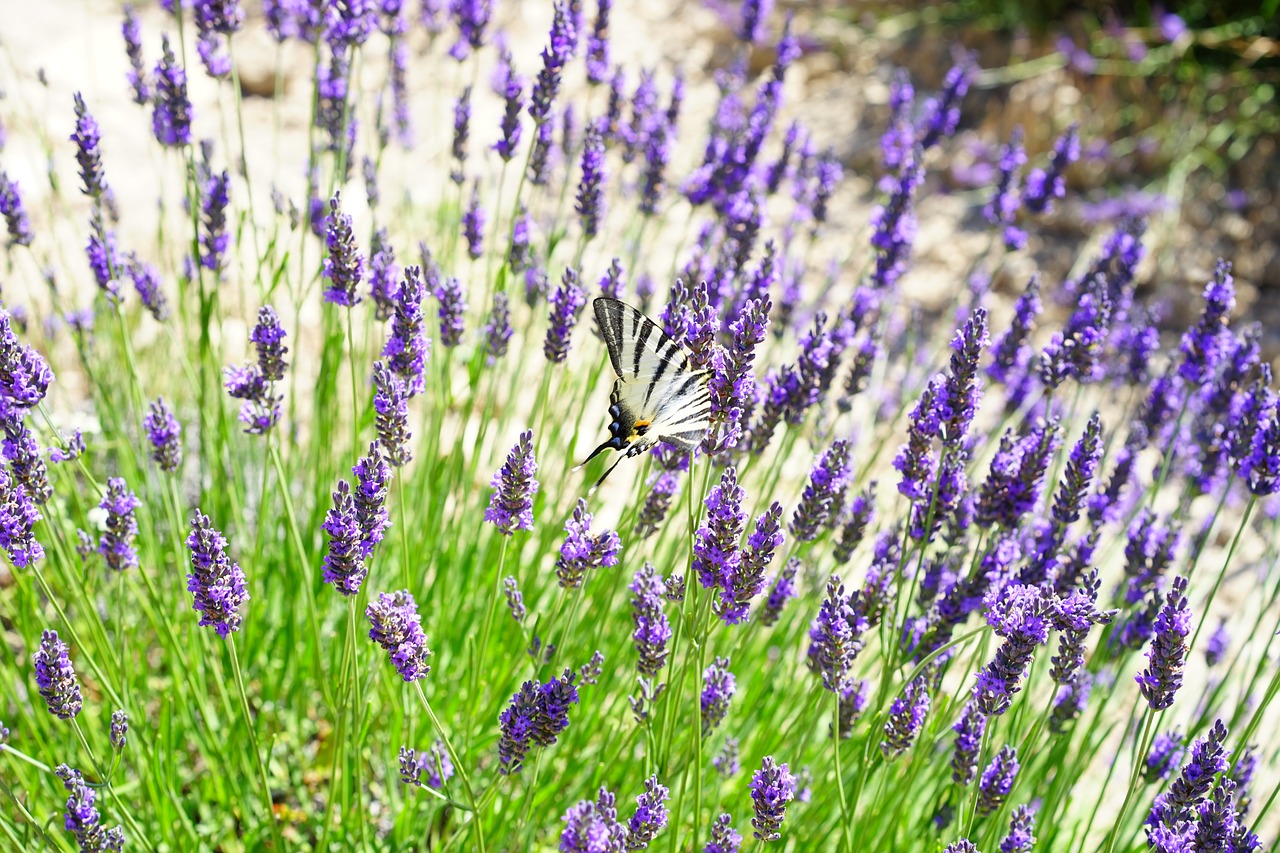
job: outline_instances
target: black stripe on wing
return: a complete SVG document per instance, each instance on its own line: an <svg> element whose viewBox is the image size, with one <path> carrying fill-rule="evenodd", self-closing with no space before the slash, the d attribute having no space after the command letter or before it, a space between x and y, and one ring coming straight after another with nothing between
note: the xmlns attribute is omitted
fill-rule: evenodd
<svg viewBox="0 0 1280 853"><path fill-rule="evenodd" d="M676 367L674 375L681 375L689 370L687 358L679 344L666 335L660 326L636 309L620 301L607 297L598 297L592 303L610 356L611 363L617 377L652 382L655 376L667 375L673 362Z"/></svg>

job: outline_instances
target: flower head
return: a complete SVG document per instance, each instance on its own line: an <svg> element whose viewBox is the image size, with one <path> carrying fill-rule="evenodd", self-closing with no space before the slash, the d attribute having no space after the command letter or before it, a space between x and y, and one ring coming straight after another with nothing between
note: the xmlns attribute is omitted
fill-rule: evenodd
<svg viewBox="0 0 1280 853"><path fill-rule="evenodd" d="M12 179L0 168L0 216L4 217L9 238L8 246L29 246L33 238L29 219L25 211L17 182Z"/></svg>
<svg viewBox="0 0 1280 853"><path fill-rule="evenodd" d="M797 541L810 541L816 538L820 527L826 523L836 494L843 489L850 474L850 456L849 443L845 440L837 440L819 457L811 473L810 478L790 523L790 530Z"/></svg>
<svg viewBox="0 0 1280 853"><path fill-rule="evenodd" d="M922 728L931 704L927 683L924 676L920 676L908 684L901 695L895 698L891 704L888 716L884 726L884 739L879 746L887 758L894 758L909 749Z"/></svg>
<svg viewBox="0 0 1280 853"><path fill-rule="evenodd" d="M560 853L622 853L627 850L628 830L617 820L616 797L603 787L599 791L597 800L583 800L568 810L563 817L566 825L561 834L559 848Z"/></svg>
<svg viewBox="0 0 1280 853"><path fill-rule="evenodd" d="M566 267L560 284L548 297L550 316L550 323L543 349L546 359L552 363L563 363L567 358L572 331L586 303L586 294L580 285L577 271L572 267Z"/></svg>
<svg viewBox="0 0 1280 853"><path fill-rule="evenodd" d="M627 825L627 850L645 850L656 836L668 823L669 813L665 803L669 796L669 789L659 783L656 774L645 781L645 791L637 797L637 808Z"/></svg>
<svg viewBox="0 0 1280 853"><path fill-rule="evenodd" d="M796 795L796 780L786 764L777 763L771 755L763 759L761 770L754 772L750 786L755 816L752 820L754 836L762 841L770 841L782 837L779 831L785 818L786 806Z"/></svg>
<svg viewBox="0 0 1280 853"><path fill-rule="evenodd" d="M45 556L44 549L34 536L34 526L42 517L35 503L23 485L10 475L8 470L0 468L0 548L4 549L16 567L26 568Z"/></svg>
<svg viewBox="0 0 1280 853"><path fill-rule="evenodd" d="M570 519L565 525L566 537L556 564L556 573L561 587L571 589L580 588L588 571L594 568L603 568L617 565L621 548L620 536L615 532L608 529L592 536L590 529L592 515L588 512L585 498L579 498Z"/></svg>
<svg viewBox="0 0 1280 853"><path fill-rule="evenodd" d="M665 665L669 650L667 645L673 634L669 621L663 610L663 599L668 589L663 576L647 561L636 573L630 586L634 629L632 636L638 657L637 669L640 675L650 677L656 676Z"/></svg>
<svg viewBox="0 0 1280 853"><path fill-rule="evenodd" d="M464 318L467 307L464 291L459 280L455 277L438 277L433 293L439 303L438 312L440 327L440 342L446 347L455 347L460 343L465 329Z"/></svg>
<svg viewBox="0 0 1280 853"><path fill-rule="evenodd" d="M711 589L727 588L728 580L736 573L741 557L738 546L746 519L746 513L740 508L746 493L737 483L736 469L729 465L722 474L720 482L710 490L705 501L707 519L695 532L692 566L704 588Z"/></svg>
<svg viewBox="0 0 1280 853"><path fill-rule="evenodd" d="M393 301L391 331L381 352L389 369L401 378L408 396L420 395L425 389L424 367L430 350L430 342L425 335L422 304L425 290L419 266L406 266Z"/></svg>
<svg viewBox="0 0 1280 853"><path fill-rule="evenodd" d="M1013 747L1006 745L999 752L984 771L979 782L978 811L980 815L990 814L1001 807L1011 790L1020 766L1017 760L1017 750Z"/></svg>
<svg viewBox="0 0 1280 853"><path fill-rule="evenodd" d="M77 151L76 155L82 184L82 192L96 200L108 192L102 164L100 147L101 137L100 128L95 118L89 112L81 95L77 92L74 96L74 107L76 118L75 131L69 139L76 143Z"/></svg>
<svg viewBox="0 0 1280 853"><path fill-rule="evenodd" d="M42 633L40 645L34 656L35 673L38 690L50 713L61 719L71 719L78 715L82 707L82 698L77 678L69 657L69 647L61 641L56 631L47 630Z"/></svg>
<svg viewBox="0 0 1280 853"><path fill-rule="evenodd" d="M129 491L123 478L108 478L107 489L98 507L106 512L106 531L101 538L97 551L104 556L110 570L119 571L138 567L138 555L133 543L139 529L133 512L142 504L135 494Z"/></svg>
<svg viewBox="0 0 1280 853"><path fill-rule="evenodd" d="M492 479L491 486L494 490L484 516L485 520L493 524L505 535L512 535L516 529L531 530L533 526L533 499L540 485L535 478L537 465L534 454L532 429L520 434L518 443L509 453L506 461Z"/></svg>
<svg viewBox="0 0 1280 853"><path fill-rule="evenodd" d="M64 814L64 829L73 834L82 853L120 853L125 841L123 830L118 826L107 830L101 823L101 815L95 806L96 794L94 788L86 784L81 773L62 763L55 770L69 794Z"/></svg>
<svg viewBox="0 0 1280 853"><path fill-rule="evenodd" d="M729 705L736 690L736 680L728 668L730 663L728 658L717 657L714 662L703 672L704 685L700 701L703 732L704 737L720 725L727 713Z"/></svg>
<svg viewBox="0 0 1280 853"><path fill-rule="evenodd" d="M166 33L162 38L162 58L155 68L153 75L155 90L152 100L153 107L152 124L154 136L160 144L169 147L179 147L191 143L192 108L187 91L186 73L175 56Z"/></svg>
<svg viewBox="0 0 1280 853"><path fill-rule="evenodd" d="M328 537L327 552L323 560L323 581L334 585L343 596L357 595L369 570L364 555L364 533L349 483L345 480L339 480L337 488L333 493L333 507L327 511L323 527Z"/></svg>
<svg viewBox="0 0 1280 853"><path fill-rule="evenodd" d="M329 201L329 215L325 221L325 240L328 254L324 261L323 274L329 283L324 292L324 301L349 308L360 302L362 298L357 290L364 277L365 260L357 245L354 233L353 221L350 215L342 212L340 193L336 193Z"/></svg>
<svg viewBox="0 0 1280 853"><path fill-rule="evenodd" d="M713 823L711 829L711 839L704 848L703 853L739 853L742 837L733 827L733 820L730 814L721 814Z"/></svg>
<svg viewBox="0 0 1280 853"><path fill-rule="evenodd" d="M152 458L164 472L171 473L179 468L182 458L181 427L173 413L162 398L150 403L149 413L144 419L143 425L152 446Z"/></svg>
<svg viewBox="0 0 1280 853"><path fill-rule="evenodd" d="M1192 615L1186 596L1188 582L1185 577L1176 577L1166 595L1164 603L1156 618L1153 641L1147 655L1148 667L1136 677L1141 692L1153 710L1162 710L1171 706L1176 692L1181 685L1187 650L1187 637L1191 631Z"/></svg>
<svg viewBox="0 0 1280 853"><path fill-rule="evenodd" d="M605 162L605 147L603 131L599 122L592 122L587 128L582 148L581 177L577 192L575 209L578 214L584 239L589 240L597 235L605 209L604 194L608 171Z"/></svg>
<svg viewBox="0 0 1280 853"><path fill-rule="evenodd" d="M414 599L407 589L393 593L381 593L376 601L367 605L366 614L371 626L368 636L389 654L391 661L405 682L414 682L424 677L431 671L426 661L430 653Z"/></svg>
<svg viewBox="0 0 1280 853"><path fill-rule="evenodd" d="M227 540L211 525L210 519L198 511L191 521L191 532L186 541L190 554L192 571L188 575L188 591L193 594L193 609L200 613L199 626L213 626L220 636L224 637L240 628L242 617L239 611L244 602L249 600L243 570L231 560L226 551Z"/></svg>
<svg viewBox="0 0 1280 853"><path fill-rule="evenodd" d="M395 467L402 467L411 460L409 441L412 437L408 427L408 394L404 381L380 360L374 364L374 393L375 424L379 443L387 460Z"/></svg>
<svg viewBox="0 0 1280 853"><path fill-rule="evenodd" d="M520 772L524 758L533 746L549 746L555 743L557 737L569 724L569 707L579 701L577 688L574 684L578 674L567 668L561 677L554 677L545 683L526 681L512 698L510 705L500 716L500 734L499 749L501 774L510 775Z"/></svg>

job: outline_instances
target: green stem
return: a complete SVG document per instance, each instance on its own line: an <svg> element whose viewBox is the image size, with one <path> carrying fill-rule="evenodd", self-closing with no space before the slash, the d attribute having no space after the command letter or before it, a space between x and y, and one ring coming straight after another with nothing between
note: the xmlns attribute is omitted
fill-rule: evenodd
<svg viewBox="0 0 1280 853"><path fill-rule="evenodd" d="M245 725L249 735L250 745L258 772L266 818L269 824L276 849L281 851L286 850L278 822L275 817L272 794L266 767L259 745L255 724L245 688L242 670L234 636L228 636L227 644L231 659L232 668Z"/></svg>

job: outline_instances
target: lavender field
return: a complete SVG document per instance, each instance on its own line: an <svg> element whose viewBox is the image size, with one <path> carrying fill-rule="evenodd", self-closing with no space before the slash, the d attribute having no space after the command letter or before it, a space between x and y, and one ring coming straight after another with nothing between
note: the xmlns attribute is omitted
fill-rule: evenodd
<svg viewBox="0 0 1280 853"><path fill-rule="evenodd" d="M0 425L0 851L812 851L1247 853L1275 848L1279 783L1280 397L1272 372L1276 333L1255 321L1257 253L1179 269L1195 288L1163 288L1180 199L1129 193L1088 206L1086 234L1064 228L1064 211L1081 211L1080 175L1130 142L1091 138L1090 102L1048 108L981 138L964 106L1041 67L1088 74L1089 48L1069 45L1010 71L962 49L932 80L883 63L864 70L858 103L812 98L849 22L809 6L472 0L160 0L159 5L6 6L0 53ZM1116 33L1135 64L1211 39L1165 14ZM657 37L668 15L686 29L666 45Z"/></svg>

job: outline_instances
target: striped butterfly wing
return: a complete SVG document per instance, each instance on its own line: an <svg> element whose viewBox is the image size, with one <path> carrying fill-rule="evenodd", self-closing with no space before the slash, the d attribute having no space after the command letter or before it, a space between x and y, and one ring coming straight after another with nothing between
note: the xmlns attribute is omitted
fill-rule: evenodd
<svg viewBox="0 0 1280 853"><path fill-rule="evenodd" d="M607 448L625 452L625 456L633 456L664 440L689 452L695 448L710 425L710 398L706 372L693 370L683 349L666 335L658 325L630 306L609 297L598 297L592 305L607 347L611 364L617 377L610 398L611 438L596 448L583 464Z"/></svg>

